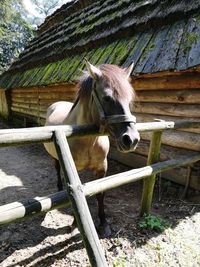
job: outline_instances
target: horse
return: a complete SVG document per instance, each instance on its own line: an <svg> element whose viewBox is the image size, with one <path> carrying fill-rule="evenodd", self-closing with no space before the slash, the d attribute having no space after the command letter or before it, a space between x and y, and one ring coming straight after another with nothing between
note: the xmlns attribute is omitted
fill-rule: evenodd
<svg viewBox="0 0 200 267"><path fill-rule="evenodd" d="M134 150L140 140L140 136L136 127L136 118L131 114L130 107L130 103L135 99L135 93L130 83L129 78L133 68L133 63L127 68L121 68L118 66L110 64L103 64L98 67L93 65L87 61L85 61L87 69L84 74L80 79L78 86L79 89L74 104L64 101L60 101L52 104L47 111L46 121L45 125L73 125L96 124L100 130L101 136L94 136L69 139L69 144L71 151L77 170L89 169L93 171L94 178L99 179L106 175L108 165L107 161L107 157L110 145L108 136L103 134L107 132L113 137L116 142L117 149L121 152L126 153ZM98 206L99 225L98 230L100 236L105 237L111 235L111 228L107 222L104 207L104 194L103 192L96 195ZM53 143L44 143L46 151L54 158L58 181L57 185L59 190L63 189L60 171L60 167L57 154Z"/></svg>

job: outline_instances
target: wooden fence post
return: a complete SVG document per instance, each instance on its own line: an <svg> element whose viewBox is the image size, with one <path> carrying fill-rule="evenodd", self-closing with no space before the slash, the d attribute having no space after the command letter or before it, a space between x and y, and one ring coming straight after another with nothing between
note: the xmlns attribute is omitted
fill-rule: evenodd
<svg viewBox="0 0 200 267"><path fill-rule="evenodd" d="M83 186L79 178L71 153L64 131L58 131L60 130L54 132L54 141L57 152L62 169L63 170L65 183L73 209L74 215L86 249L92 267L107 267L107 265L103 250L102 249L92 218L88 207L83 188Z"/></svg>
<svg viewBox="0 0 200 267"><path fill-rule="evenodd" d="M143 190L142 195L141 210L140 215L142 216L145 214L149 214L151 209L153 193L154 189L156 174L152 174L152 175L146 178L144 178L143 183ZM149 151L147 162L147 165L151 165L159 161L160 154L160 150L161 142L162 131L154 131L152 135Z"/></svg>

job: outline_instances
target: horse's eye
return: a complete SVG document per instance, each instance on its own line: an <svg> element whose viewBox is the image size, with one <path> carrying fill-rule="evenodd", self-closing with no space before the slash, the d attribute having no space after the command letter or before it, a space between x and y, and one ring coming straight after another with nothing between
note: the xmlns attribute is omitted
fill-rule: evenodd
<svg viewBox="0 0 200 267"><path fill-rule="evenodd" d="M105 102L109 102L112 101L112 97L110 96L104 96L103 99Z"/></svg>

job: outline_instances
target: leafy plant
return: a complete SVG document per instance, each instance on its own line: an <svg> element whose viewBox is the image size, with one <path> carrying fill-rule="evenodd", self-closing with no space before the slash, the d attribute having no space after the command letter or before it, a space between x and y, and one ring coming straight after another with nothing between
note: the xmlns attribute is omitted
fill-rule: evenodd
<svg viewBox="0 0 200 267"><path fill-rule="evenodd" d="M9 67L12 61L17 58L32 37L34 32L32 27L26 20L26 12L22 4L22 0L2 0L1 4L0 13L0 73Z"/></svg>
<svg viewBox="0 0 200 267"><path fill-rule="evenodd" d="M139 227L142 229L147 229L154 230L158 232L160 232L164 231L165 228L170 227L170 224L165 221L159 217L154 215L144 215L144 216L139 223Z"/></svg>

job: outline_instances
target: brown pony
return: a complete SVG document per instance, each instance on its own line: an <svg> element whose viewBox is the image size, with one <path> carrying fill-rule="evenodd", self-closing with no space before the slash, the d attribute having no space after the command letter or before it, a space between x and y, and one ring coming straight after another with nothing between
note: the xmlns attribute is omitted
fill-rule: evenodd
<svg viewBox="0 0 200 267"><path fill-rule="evenodd" d="M115 65L103 64L98 67L96 67L86 61L86 65L88 70L79 82L79 89L77 97L74 104L63 101L52 104L47 110L46 125L72 125L95 124L99 126L101 133L108 132L115 139L117 147L120 152L129 152L134 150L140 138L139 134L136 128L136 120L130 111L130 104L134 97L134 92L129 80L130 73L132 72L133 64L130 67L123 69ZM96 137L85 137L73 139L69 139L69 143L72 154L77 170L89 169L93 170L95 179L105 177L107 169L107 157L109 149L109 141L108 136L100 136ZM100 221L99 232L101 236L108 236L112 233L106 219L104 209L104 192L97 195L98 207L98 213ZM55 159L55 163L58 179L58 189L63 190L60 172L60 166L54 145L46 142L45 147L49 154Z"/></svg>

